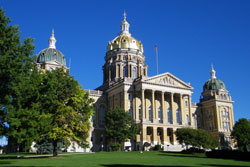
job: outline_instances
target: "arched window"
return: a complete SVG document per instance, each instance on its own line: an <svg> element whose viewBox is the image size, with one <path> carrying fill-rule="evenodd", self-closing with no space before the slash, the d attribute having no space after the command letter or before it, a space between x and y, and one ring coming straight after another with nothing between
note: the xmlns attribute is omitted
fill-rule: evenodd
<svg viewBox="0 0 250 167"><path fill-rule="evenodd" d="M149 115L149 121L151 121L152 123L153 119L152 106L151 104L148 109Z"/></svg>
<svg viewBox="0 0 250 167"><path fill-rule="evenodd" d="M179 107L176 111L176 120L179 125L181 122L180 110Z"/></svg>
<svg viewBox="0 0 250 167"><path fill-rule="evenodd" d="M136 77L136 67L133 67L133 69L132 78L135 79Z"/></svg>
<svg viewBox="0 0 250 167"><path fill-rule="evenodd" d="M223 118L224 116L224 118L227 117L227 112L225 108L223 108L221 112Z"/></svg>
<svg viewBox="0 0 250 167"><path fill-rule="evenodd" d="M172 114L170 106L167 110L168 123L172 123Z"/></svg>
<svg viewBox="0 0 250 167"><path fill-rule="evenodd" d="M160 105L158 108L158 120L161 124L163 122L162 113L162 109Z"/></svg>
<svg viewBox="0 0 250 167"><path fill-rule="evenodd" d="M99 107L99 114L98 112L99 120L99 125L102 126L105 124L105 107L102 103Z"/></svg>
<svg viewBox="0 0 250 167"><path fill-rule="evenodd" d="M138 107L139 113L139 119L142 120L142 116L141 103Z"/></svg>
<svg viewBox="0 0 250 167"><path fill-rule="evenodd" d="M123 69L123 77L127 77L127 66L124 66Z"/></svg>

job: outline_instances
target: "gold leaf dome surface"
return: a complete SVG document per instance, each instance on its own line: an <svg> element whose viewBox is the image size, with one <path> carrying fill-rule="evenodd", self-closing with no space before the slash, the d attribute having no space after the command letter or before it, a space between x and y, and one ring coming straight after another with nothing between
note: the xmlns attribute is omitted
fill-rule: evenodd
<svg viewBox="0 0 250 167"><path fill-rule="evenodd" d="M107 47L107 51L118 49L131 49L138 50L142 52L143 52L143 46L141 42L137 41L134 37L126 35L119 35L110 42L109 42Z"/></svg>

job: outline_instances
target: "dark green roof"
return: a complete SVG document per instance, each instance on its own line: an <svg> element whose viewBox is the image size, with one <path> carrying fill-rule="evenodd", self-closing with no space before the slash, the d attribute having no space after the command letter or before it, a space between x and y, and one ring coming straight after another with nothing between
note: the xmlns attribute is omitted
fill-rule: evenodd
<svg viewBox="0 0 250 167"><path fill-rule="evenodd" d="M52 61L56 61L66 66L66 61L64 55L58 50L54 48L47 48L39 52L37 56L36 63L42 63Z"/></svg>
<svg viewBox="0 0 250 167"><path fill-rule="evenodd" d="M220 80L216 78L212 78L210 79L204 84L203 88L204 92L206 90L217 90L222 89L226 90L225 84Z"/></svg>

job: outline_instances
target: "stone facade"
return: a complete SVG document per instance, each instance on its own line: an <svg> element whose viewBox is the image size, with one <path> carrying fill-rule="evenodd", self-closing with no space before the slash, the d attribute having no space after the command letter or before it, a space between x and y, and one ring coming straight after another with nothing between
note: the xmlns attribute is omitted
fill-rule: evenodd
<svg viewBox="0 0 250 167"><path fill-rule="evenodd" d="M131 150L136 150L149 149L156 145L161 145L166 150L181 150L183 147L179 145L176 139L175 132L178 128L202 128L210 131L217 136L223 136L226 140L230 141L229 136L234 123L233 116L233 111L231 98L228 94L228 90L222 89L212 91L208 90L204 90L200 104L192 103L192 93L193 88L190 84L185 82L168 72L150 77L147 74L148 67L145 60L142 43L133 38L129 31L129 25L125 14L121 26L121 31L118 36L108 43L107 50L103 67L103 84L94 91L88 90L90 97L95 100L94 106L95 110L95 114L93 118L93 129L91 135L92 151L108 150L106 143L104 130L105 122L104 116L107 110L118 107L122 108L130 114L140 129L135 141L130 141L130 146L127 141L124 145L129 146Z"/></svg>
<svg viewBox="0 0 250 167"><path fill-rule="evenodd" d="M110 109L118 107L122 108L129 113L140 129L136 137L136 141L129 141L124 143L124 148L128 148L131 150L136 150L149 149L156 145L161 145L166 151L181 150L184 148L176 141L175 131L179 128L201 128L209 131L216 136L223 146L231 145L230 133L234 124L233 107L233 101L223 82L215 77L215 71L212 66L211 73L211 77L205 84L199 104L192 103L192 94L193 88L190 84L185 82L168 72L154 76L148 76L148 67L145 61L143 46L141 42L132 37L129 31L129 24L126 19L126 14L124 14L124 19L121 24L121 30L118 36L108 43L107 50L103 67L103 84L94 90L85 90L94 101L94 107L95 113L92 119L92 126L88 140L90 144L89 149L82 149L72 142L68 151L97 151L108 150L105 135L105 113ZM67 69L65 59L63 54L55 48L56 41L54 35L54 30L49 40L49 47L43 50L38 54L36 63L41 69L50 70L60 67Z"/></svg>

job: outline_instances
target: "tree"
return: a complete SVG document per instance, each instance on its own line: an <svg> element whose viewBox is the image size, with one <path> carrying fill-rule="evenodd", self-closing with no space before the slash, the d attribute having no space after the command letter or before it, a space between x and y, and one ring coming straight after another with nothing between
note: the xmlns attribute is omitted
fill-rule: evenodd
<svg viewBox="0 0 250 167"><path fill-rule="evenodd" d="M197 133L195 129L187 128L179 128L181 129L177 129L175 133L178 141L179 141L180 144L185 144L188 149L188 147L189 145L194 146L196 145L196 141L195 139L196 133Z"/></svg>
<svg viewBox="0 0 250 167"><path fill-rule="evenodd" d="M219 146L219 140L215 137L209 132L205 130L201 129L198 129L196 133L195 139L196 141L196 145L194 145L200 148L203 147L201 148L208 149L214 149Z"/></svg>
<svg viewBox="0 0 250 167"><path fill-rule="evenodd" d="M51 71L45 71L42 75L42 81L40 87L40 93L39 102L41 114L44 123L45 124L41 125L42 136L46 138L53 143L53 155L57 157L57 145L59 141L73 141L77 143L82 147L88 146L87 140L90 126L90 117L93 113L92 104L91 106L92 100L88 98L88 94L83 90L76 80L75 80L70 76L68 70L66 73L62 68L58 68Z"/></svg>
<svg viewBox="0 0 250 167"><path fill-rule="evenodd" d="M207 131L200 129L199 130L188 128L179 128L181 129L177 129L177 130L175 133L180 144L184 144L188 147L189 145L194 147L208 149L213 149L217 147L218 147L219 143L218 140Z"/></svg>
<svg viewBox="0 0 250 167"><path fill-rule="evenodd" d="M126 141L126 139L129 139L134 140L136 136L138 129L137 125L135 124L131 116L129 113L120 108L116 108L112 110L108 110L105 117L106 124L105 129L106 133L105 134L111 146L118 147L118 148L121 147L122 143Z"/></svg>
<svg viewBox="0 0 250 167"><path fill-rule="evenodd" d="M237 145L239 149L244 151L246 152L250 146L250 121L244 118L240 119L238 119L240 120L236 122L233 128L231 135L237 142Z"/></svg>
<svg viewBox="0 0 250 167"><path fill-rule="evenodd" d="M20 41L20 34L19 30L17 26L9 26L10 19L6 17L2 9L0 7L0 82L0 129L1 135L5 135L12 143L17 144L18 148L21 144L24 149L28 149L31 144L31 142L38 138L39 136L37 132L39 129L38 121L39 113L37 109L37 104L38 104L36 100L38 96L37 86L39 85L40 77L39 73L33 63L33 58L29 55L33 54L34 45L32 44L33 40L30 38L24 39L24 41ZM11 142L7 143L11 144Z"/></svg>

